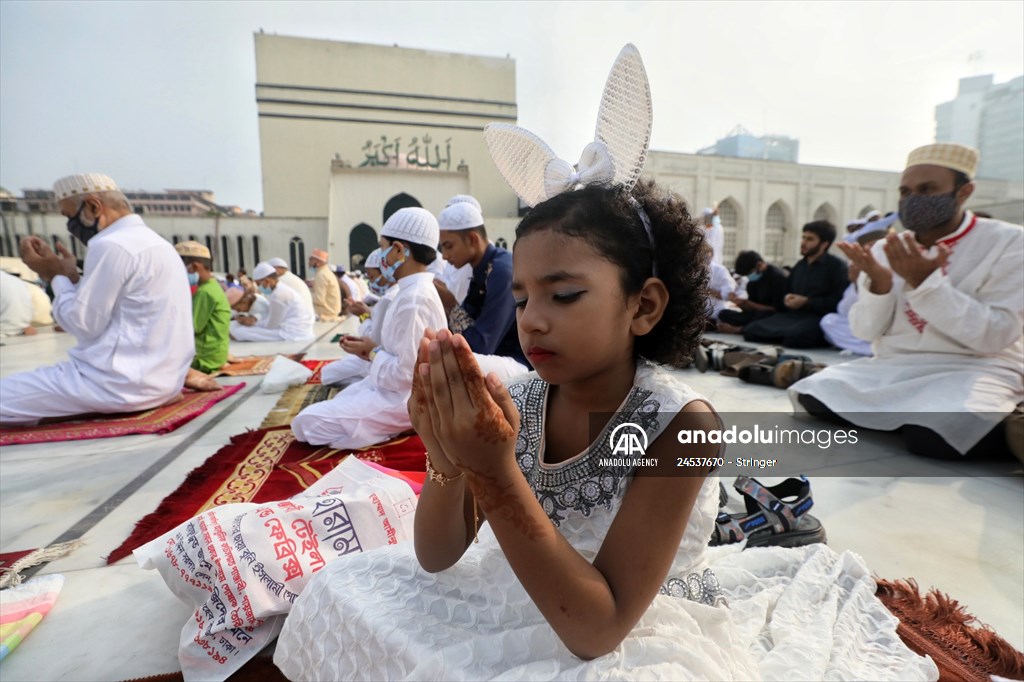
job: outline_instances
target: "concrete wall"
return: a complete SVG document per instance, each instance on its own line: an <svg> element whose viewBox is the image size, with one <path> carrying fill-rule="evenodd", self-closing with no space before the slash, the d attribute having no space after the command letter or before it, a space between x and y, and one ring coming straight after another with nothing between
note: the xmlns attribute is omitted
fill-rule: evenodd
<svg viewBox="0 0 1024 682"><path fill-rule="evenodd" d="M481 131L491 121L516 122L515 61L508 59L259 34L255 36L257 78L256 89L260 134L265 215L327 217L330 207L332 160L357 168L416 168L468 173L468 190L494 215L515 215L516 203L489 158Z"/></svg>

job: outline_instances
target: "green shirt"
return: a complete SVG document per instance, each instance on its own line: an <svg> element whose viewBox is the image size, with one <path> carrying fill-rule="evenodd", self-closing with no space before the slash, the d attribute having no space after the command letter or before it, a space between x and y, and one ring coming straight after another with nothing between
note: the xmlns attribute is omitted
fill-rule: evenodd
<svg viewBox="0 0 1024 682"><path fill-rule="evenodd" d="M216 280L212 278L198 286L193 296L193 318L196 354L192 364L192 368L208 373L219 369L227 360L229 345L229 330L231 310L224 291Z"/></svg>

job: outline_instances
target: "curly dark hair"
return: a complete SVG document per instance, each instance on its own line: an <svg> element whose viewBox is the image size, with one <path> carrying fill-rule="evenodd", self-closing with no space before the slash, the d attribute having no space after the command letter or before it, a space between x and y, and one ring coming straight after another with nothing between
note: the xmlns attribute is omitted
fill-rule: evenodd
<svg viewBox="0 0 1024 682"><path fill-rule="evenodd" d="M638 293L646 280L655 272L668 288L669 299L662 318L649 334L635 338L634 356L677 367L686 366L700 341L707 313L707 292L710 274L707 259L701 254L705 241L703 230L695 224L682 197L657 186L653 180L641 180L630 193L622 185L610 187L594 185L561 194L537 205L522 220L516 228L516 239L547 229L584 240L600 255L620 268L622 289L627 296ZM654 240L653 248L631 199L640 204L650 219Z"/></svg>

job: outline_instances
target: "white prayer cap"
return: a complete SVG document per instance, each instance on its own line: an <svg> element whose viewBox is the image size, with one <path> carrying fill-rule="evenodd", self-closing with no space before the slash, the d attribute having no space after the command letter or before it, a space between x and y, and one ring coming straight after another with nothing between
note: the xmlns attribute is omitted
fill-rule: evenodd
<svg viewBox="0 0 1024 682"><path fill-rule="evenodd" d="M847 228L854 227L854 226L859 227L863 226L866 223L865 219L853 219L848 221L846 225Z"/></svg>
<svg viewBox="0 0 1024 682"><path fill-rule="evenodd" d="M196 241L191 240L177 243L174 250L181 256L211 259L211 254L208 248Z"/></svg>
<svg viewBox="0 0 1024 682"><path fill-rule="evenodd" d="M107 175L96 173L70 175L59 179L54 183L55 196L58 201L74 196L109 191L121 191L115 182Z"/></svg>
<svg viewBox="0 0 1024 682"><path fill-rule="evenodd" d="M459 194L460 195L455 195L449 199L446 205L446 208L459 203L466 203L474 206L482 215L482 208L478 200L471 195Z"/></svg>
<svg viewBox="0 0 1024 682"><path fill-rule="evenodd" d="M363 265L366 268L373 268L380 269L381 265L381 249L379 248L371 252L367 257Z"/></svg>
<svg viewBox="0 0 1024 682"><path fill-rule="evenodd" d="M441 212L438 218L440 230L460 231L475 228L485 224L480 209L467 202L451 204Z"/></svg>
<svg viewBox="0 0 1024 682"><path fill-rule="evenodd" d="M440 240L440 230L437 220L428 210L418 207L409 207L398 210L387 220L382 229L381 235L390 239L419 244L436 249Z"/></svg>
<svg viewBox="0 0 1024 682"><path fill-rule="evenodd" d="M266 262L273 267L279 267L287 269L289 268L288 264L283 259L278 257L273 257Z"/></svg>
<svg viewBox="0 0 1024 682"><path fill-rule="evenodd" d="M972 180L975 176L980 156L978 151L974 148L956 143L938 143L920 147L911 151L907 159L906 168L918 165L933 165L948 168L962 173Z"/></svg>
<svg viewBox="0 0 1024 682"><path fill-rule="evenodd" d="M864 216L864 221L866 222L871 220L875 218L881 218L882 216L881 212L877 210L872 210Z"/></svg>
<svg viewBox="0 0 1024 682"><path fill-rule="evenodd" d="M706 207L703 211L703 215L705 216L709 216L713 215L714 212L712 208L708 207Z"/></svg>
<svg viewBox="0 0 1024 682"><path fill-rule="evenodd" d="M271 276L277 276L277 273L273 265L269 262L260 262L254 269L252 273L252 278L255 282Z"/></svg>

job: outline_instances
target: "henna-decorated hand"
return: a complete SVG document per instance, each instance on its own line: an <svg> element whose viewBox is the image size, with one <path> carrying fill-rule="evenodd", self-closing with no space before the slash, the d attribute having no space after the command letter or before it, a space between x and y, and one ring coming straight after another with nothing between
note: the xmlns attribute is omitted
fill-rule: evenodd
<svg viewBox="0 0 1024 682"><path fill-rule="evenodd" d="M434 433L429 407L429 402L431 395L429 384L429 360L428 351L429 343L437 337L433 330L426 329L420 343L413 378L411 395L407 405L412 426L423 442L431 459L434 469L449 477L455 477L460 473L446 456Z"/></svg>
<svg viewBox="0 0 1024 682"><path fill-rule="evenodd" d="M515 439L519 428L519 414L507 390L494 374L484 377L468 344L463 337L442 329L428 346L429 364L429 386L424 386L433 432L451 463L460 469L476 475L489 475L514 462Z"/></svg>

